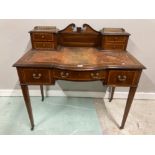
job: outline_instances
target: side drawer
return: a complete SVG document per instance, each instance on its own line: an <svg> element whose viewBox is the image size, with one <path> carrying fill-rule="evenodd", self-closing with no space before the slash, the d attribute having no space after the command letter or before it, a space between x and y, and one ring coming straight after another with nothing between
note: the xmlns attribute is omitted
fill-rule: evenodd
<svg viewBox="0 0 155 155"><path fill-rule="evenodd" d="M45 33L37 32L33 32L31 35L33 41L54 41L54 34L52 33Z"/></svg>
<svg viewBox="0 0 155 155"><path fill-rule="evenodd" d="M104 43L103 46L104 50L125 50L126 46L126 44L124 43L119 43L113 42L115 43Z"/></svg>
<svg viewBox="0 0 155 155"><path fill-rule="evenodd" d="M112 35L114 36L105 36L103 37L105 42L126 42L128 38L128 36L120 36L116 35L118 36Z"/></svg>
<svg viewBox="0 0 155 155"><path fill-rule="evenodd" d="M51 82L51 80L52 76L51 78L52 71L49 69L37 69L39 68L35 69L26 68L22 69L21 70L22 76L21 80L23 83L32 84L50 84Z"/></svg>
<svg viewBox="0 0 155 155"><path fill-rule="evenodd" d="M124 86L130 86L135 85L135 77L137 74L137 72L135 71L117 70L112 70L114 71L109 71L108 82L109 85Z"/></svg>
<svg viewBox="0 0 155 155"><path fill-rule="evenodd" d="M53 42L33 42L33 48L36 49L55 49L55 43Z"/></svg>
<svg viewBox="0 0 155 155"><path fill-rule="evenodd" d="M105 80L106 78L107 72L105 71L99 70L101 71L72 71L57 69L55 69L54 72L54 76L56 79L65 80L79 81L83 80L81 81L90 81L101 80Z"/></svg>

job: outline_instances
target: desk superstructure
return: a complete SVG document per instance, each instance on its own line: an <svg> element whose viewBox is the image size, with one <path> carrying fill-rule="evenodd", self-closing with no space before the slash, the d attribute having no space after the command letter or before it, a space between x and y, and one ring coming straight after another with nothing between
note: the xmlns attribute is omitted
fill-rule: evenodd
<svg viewBox="0 0 155 155"><path fill-rule="evenodd" d="M64 30L59 30L53 26L37 26L30 32L32 47L32 49L25 53L13 66L17 68L18 74L23 95L30 120L31 124L31 129L35 128L34 127L34 123L33 116L29 94L28 85L40 85L42 97L42 100L44 100L43 85L54 85L57 80L82 81L101 81L101 84L109 86L111 89L109 101L111 101L113 98L115 87L130 87L125 109L122 121L120 128L124 128L125 123L137 88L140 77L142 70L146 68L126 50L127 45L130 34L126 32L123 28L104 28L100 31L95 30L87 24L83 24L83 27L76 27L75 24L70 24Z"/></svg>

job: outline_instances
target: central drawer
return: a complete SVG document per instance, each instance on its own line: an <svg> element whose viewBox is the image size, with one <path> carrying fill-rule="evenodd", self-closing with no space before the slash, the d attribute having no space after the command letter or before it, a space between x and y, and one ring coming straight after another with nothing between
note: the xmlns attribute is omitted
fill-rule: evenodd
<svg viewBox="0 0 155 155"><path fill-rule="evenodd" d="M97 71L71 71L67 70L55 69L54 72L54 78L62 80L66 80L79 81L91 81L98 80L102 80L106 79L106 71L101 70Z"/></svg>

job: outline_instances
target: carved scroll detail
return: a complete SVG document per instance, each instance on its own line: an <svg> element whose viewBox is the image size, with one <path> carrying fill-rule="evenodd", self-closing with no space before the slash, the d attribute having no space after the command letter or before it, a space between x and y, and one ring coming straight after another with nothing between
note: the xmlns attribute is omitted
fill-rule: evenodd
<svg viewBox="0 0 155 155"><path fill-rule="evenodd" d="M71 24L70 24L65 28L64 29L59 31L60 32L73 32L74 28L75 28L75 24L73 23Z"/></svg>
<svg viewBox="0 0 155 155"><path fill-rule="evenodd" d="M87 24L83 24L83 31L87 33L100 33L91 27L91 26Z"/></svg>
<svg viewBox="0 0 155 155"><path fill-rule="evenodd" d="M75 27L77 26L73 23L69 25L64 29L59 31L59 33L67 33L65 32L70 33L74 33L72 32L77 33L75 32L80 33L89 33L98 34L100 33L92 28L92 27L87 24L83 24L83 26L81 27Z"/></svg>
<svg viewBox="0 0 155 155"><path fill-rule="evenodd" d="M100 43L100 32L96 31L87 24L83 24L83 27L76 27L73 23L69 25L64 29L58 32L58 44L62 46L71 47L99 47Z"/></svg>

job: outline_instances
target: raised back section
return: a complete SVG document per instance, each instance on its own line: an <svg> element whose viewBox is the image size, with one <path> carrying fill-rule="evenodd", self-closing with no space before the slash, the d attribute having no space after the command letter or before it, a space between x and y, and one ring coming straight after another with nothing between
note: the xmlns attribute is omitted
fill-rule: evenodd
<svg viewBox="0 0 155 155"><path fill-rule="evenodd" d="M100 32L99 32L95 30L90 26L87 24L83 24L83 27L76 27L73 23L69 25L64 29L60 31L58 31L58 44L62 46L73 47L99 47L101 43L101 37Z"/></svg>

